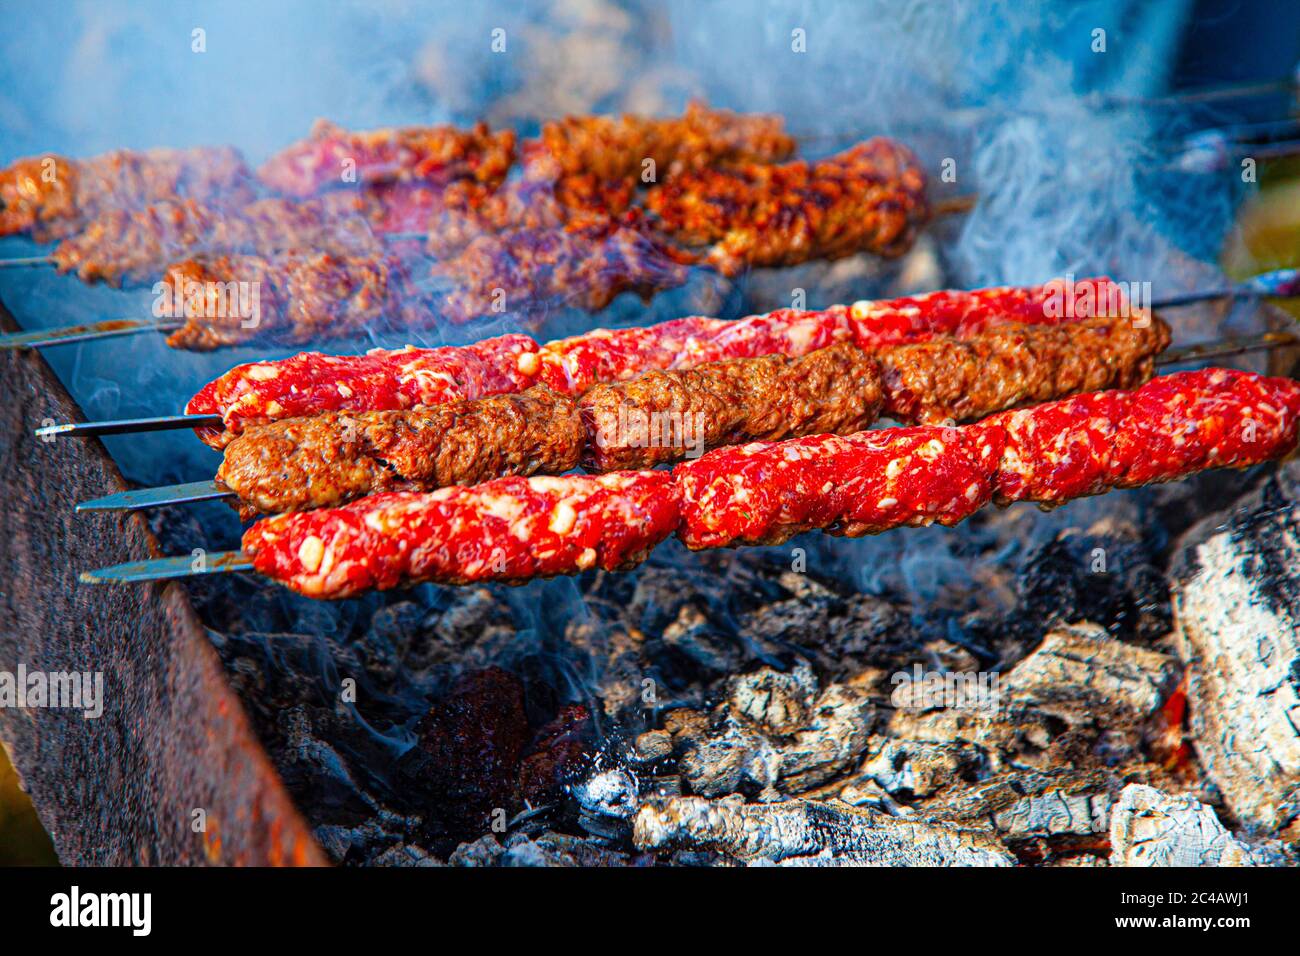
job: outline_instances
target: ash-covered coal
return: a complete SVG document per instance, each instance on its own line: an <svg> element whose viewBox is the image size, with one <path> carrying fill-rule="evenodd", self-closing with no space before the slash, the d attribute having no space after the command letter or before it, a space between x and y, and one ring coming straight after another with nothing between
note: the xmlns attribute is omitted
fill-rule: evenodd
<svg viewBox="0 0 1300 956"><path fill-rule="evenodd" d="M836 817L838 806L905 821L927 835L917 863L949 850L961 859L1047 863L1106 859L1109 806L1124 785L1136 782L1215 804L1187 747L1180 667L1161 628L1169 613L1163 548L1134 532L1150 502L1136 495L1119 517L1060 527L1036 545L1008 555L1023 518L1006 511L972 527L963 560L986 561L997 595L947 590L921 605L898 592L866 593L801 568L783 548L690 555L670 544L635 574L598 573L517 588L422 588L327 605L302 599L250 576L198 579L190 591L275 763L330 854L345 863L503 865L783 862L860 862L874 851L903 854L891 824ZM807 825L820 835L806 848L747 850L727 843L730 827L769 826L766 807L809 798L830 808ZM993 701L918 700L899 689L919 676L994 694ZM177 512L159 528L177 543L196 531L193 512ZM689 835L702 812L723 834L693 844ZM1057 625L1073 608L1096 619L1085 626ZM1107 554L1104 572L1093 563L1098 548Z"/></svg>

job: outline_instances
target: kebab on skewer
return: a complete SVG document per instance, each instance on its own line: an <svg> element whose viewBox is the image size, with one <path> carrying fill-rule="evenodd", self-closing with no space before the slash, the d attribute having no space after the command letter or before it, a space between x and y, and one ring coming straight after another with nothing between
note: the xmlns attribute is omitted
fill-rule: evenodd
<svg viewBox="0 0 1300 956"><path fill-rule="evenodd" d="M157 315L184 321L167 339L168 346L203 351L256 340L305 343L346 333L389 328L416 329L433 325L434 314L424 304L411 280L410 267L397 255L343 256L323 252L266 257L246 255L202 256L169 265L163 284L167 291L156 300ZM248 303L235 304L241 288L256 288L255 315L249 315Z"/></svg>
<svg viewBox="0 0 1300 956"><path fill-rule="evenodd" d="M386 228L412 218L407 209L418 203L427 203L416 190L397 190L335 192L310 200L263 199L235 208L182 200L166 200L135 210L112 210L90 222L82 232L61 242L51 254L51 260L61 273L74 272L85 282L104 281L115 286L151 283L165 276L174 262L195 256L252 255L266 258L288 253L324 252L339 257L371 258L387 252Z"/></svg>
<svg viewBox="0 0 1300 956"><path fill-rule="evenodd" d="M286 195L304 198L333 187L351 183L418 182L439 185L462 179L494 187L504 179L515 159L515 132L509 129L493 130L481 121L468 130L449 125L390 128L354 132L325 120L317 120L307 138L280 151L261 166L257 176L266 185Z"/></svg>
<svg viewBox="0 0 1300 956"><path fill-rule="evenodd" d="M790 266L816 259L836 259L866 251L889 259L905 253L930 215L926 197L926 176L911 151L892 141L878 137L816 162L802 160L779 165L750 164L736 169L716 168L687 172L651 189L646 200L659 228L675 240L700 251L703 262L724 275L735 276L749 268Z"/></svg>
<svg viewBox="0 0 1300 956"><path fill-rule="evenodd" d="M851 538L909 525L956 524L988 505L1030 501L1053 507L1073 498L1182 478L1210 468L1246 468L1294 451L1300 426L1300 383L1230 370L1204 369L1155 379L1133 392L1095 392L1007 413L973 425L904 427L837 436L822 435L720 449L670 471L622 471L593 476L510 477L430 492L389 492L338 507L265 518L244 532L243 551L213 556L210 563L196 568L190 558L134 563L82 574L88 583L151 580L197 573L252 569L310 598L344 598L369 590L433 583L518 582L599 568L630 569L673 532L691 549L779 543L814 528Z"/></svg>
<svg viewBox="0 0 1300 956"><path fill-rule="evenodd" d="M157 201L190 199L199 202L247 202L253 198L251 174L238 151L230 147L207 147L188 149L155 149L142 152L119 150L88 159L74 160L56 156L35 157L19 160L0 171L0 236L28 232L40 243L73 235L99 216L111 210L136 209Z"/></svg>
<svg viewBox="0 0 1300 956"><path fill-rule="evenodd" d="M712 109L692 100L683 116L663 119L633 115L617 117L572 116L544 124L537 139L524 142L521 177L507 183L483 201L469 204L454 197L430 226L427 250L436 258L449 258L481 236L517 230L580 229L621 217L632 204L639 185L668 180L687 170L780 162L792 156L797 142L784 132L782 118L775 115L747 115Z"/></svg>

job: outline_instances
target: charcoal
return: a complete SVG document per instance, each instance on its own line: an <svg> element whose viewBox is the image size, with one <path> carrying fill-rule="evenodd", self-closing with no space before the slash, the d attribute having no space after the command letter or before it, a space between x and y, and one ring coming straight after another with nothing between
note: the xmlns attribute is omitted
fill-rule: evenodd
<svg viewBox="0 0 1300 956"><path fill-rule="evenodd" d="M1149 536L1126 522L1104 520L1085 530L1067 529L1024 557L1016 578L1020 603L1013 613L1013 622L1032 637L1048 627L1082 619L1099 623L1110 635L1127 640L1152 641L1169 632L1171 625L1168 587Z"/></svg>
<svg viewBox="0 0 1300 956"><path fill-rule="evenodd" d="M1175 661L1158 651L1111 639L1098 627L1087 622L1049 632L1034 651L999 679L999 707L896 708L887 723L885 733L915 746L920 743L974 745L987 756L986 770L991 773L1015 767L1049 770L1063 765L1082 769L1115 768L1146 762L1149 721L1174 692L1179 672Z"/></svg>
<svg viewBox="0 0 1300 956"><path fill-rule="evenodd" d="M1099 712L1132 720L1144 718L1155 712L1168 698L1181 678L1181 669L1172 658L1159 652L1110 638L1102 628L1090 622L1057 628L1047 634L1040 645L1001 680L1001 692L1012 702L1037 708L1073 723L1082 709L1095 718Z"/></svg>
<svg viewBox="0 0 1300 956"><path fill-rule="evenodd" d="M693 793L715 796L738 792L763 799L808 791L840 773L864 750L876 710L868 694L858 688L833 683L822 690L806 662L788 674L765 669L730 680L730 697L708 714L682 709L666 716L664 729L671 733L678 767Z"/></svg>
<svg viewBox="0 0 1300 956"><path fill-rule="evenodd" d="M929 820L971 825L989 822L1002 840L1022 862L1036 863L1059 862L1086 853L1098 858L1107 852L1111 807L1121 787L1120 780L1106 771L1063 769L1040 772L1011 770L995 775L974 786L955 789L914 809Z"/></svg>
<svg viewBox="0 0 1300 956"><path fill-rule="evenodd" d="M965 742L942 743L906 740L874 735L868 742L863 762L860 768L861 777L870 780L893 799L906 803L932 796L939 791L987 776L988 757L979 747Z"/></svg>
<svg viewBox="0 0 1300 956"><path fill-rule="evenodd" d="M464 867L539 867L624 866L632 863L627 855L570 835L546 831L534 838L524 834L513 834L502 843L493 834L486 835L475 841L462 844L449 856L448 865Z"/></svg>
<svg viewBox="0 0 1300 956"><path fill-rule="evenodd" d="M565 784L580 775L589 763L594 740L594 729L587 707L577 704L564 705L556 716L539 730L520 762L517 776L520 795L527 806L538 806L558 798Z"/></svg>
<svg viewBox="0 0 1300 956"><path fill-rule="evenodd" d="M754 796L769 794L774 788L779 770L779 757L770 740L759 732L736 721L723 707L711 715L688 710L671 711L664 720L665 729L672 734L677 766L693 793L714 796L739 793Z"/></svg>
<svg viewBox="0 0 1300 956"><path fill-rule="evenodd" d="M632 816L639 802L639 786L635 777L625 770L615 769L597 773L573 787L573 794L582 809L590 814L624 820Z"/></svg>
<svg viewBox="0 0 1300 956"><path fill-rule="evenodd" d="M398 762L397 772L404 789L404 798L419 808L438 831L454 835L482 832L490 826L495 809L511 813L518 808L517 777L519 764L530 735L524 707L524 688L518 678L499 668L490 668L461 677L448 695L433 706L416 725L417 742Z"/></svg>

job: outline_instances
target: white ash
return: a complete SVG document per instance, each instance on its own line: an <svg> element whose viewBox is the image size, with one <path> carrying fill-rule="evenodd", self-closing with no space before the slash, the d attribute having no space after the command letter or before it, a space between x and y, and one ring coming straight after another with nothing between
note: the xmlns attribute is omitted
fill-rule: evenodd
<svg viewBox="0 0 1300 956"><path fill-rule="evenodd" d="M1232 836L1216 816L1212 808L1187 796L1172 796L1151 787L1134 783L1123 790L1112 812L1110 831L1111 865L1152 867L1175 866L1281 866L1288 862L1279 846L1266 844L1251 845Z"/></svg>
<svg viewBox="0 0 1300 956"><path fill-rule="evenodd" d="M1195 750L1210 778L1219 786L1231 811L1242 824L1258 832L1286 831L1292 839L1300 837L1300 571L1300 468L1293 464L1228 518L1210 517L1186 537L1174 574L1178 650L1187 667L1190 720Z"/></svg>
<svg viewBox="0 0 1300 956"><path fill-rule="evenodd" d="M713 797L739 792L753 794L764 800L805 792L828 781L848 768L864 750L875 716L875 705L865 690L837 683L820 690L810 667L802 663L788 674L765 668L730 681L730 697L709 714L686 710L675 711L666 716L664 728L671 733L680 771L693 792Z"/></svg>
<svg viewBox="0 0 1300 956"><path fill-rule="evenodd" d="M1107 772L1062 769L1049 772L1006 772L975 786L962 789L922 807L927 818L969 823L987 820L1005 841L1018 841L1064 837L1093 837L1108 834L1111 807L1120 789L1119 781Z"/></svg>
<svg viewBox="0 0 1300 956"><path fill-rule="evenodd" d="M643 851L676 848L717 851L746 864L815 865L920 865L997 866L1014 865L1015 859L988 830L907 820L838 803L823 803L799 799L770 804L746 804L738 795L716 800L692 796L649 801L635 816L632 842Z"/></svg>
<svg viewBox="0 0 1300 956"><path fill-rule="evenodd" d="M1034 651L1014 667L1003 679L1001 689L1010 701L1056 714L1070 721L1080 704L1096 705L1111 710L1122 710L1137 718L1147 717L1161 706L1178 683L1180 672L1177 662L1168 655L1114 639L1101 627L1088 621L1050 631Z"/></svg>
<svg viewBox="0 0 1300 956"><path fill-rule="evenodd" d="M621 769L610 769L598 773L583 781L573 785L570 790L578 803L587 813L619 819L628 819L637 811L639 785L637 779L628 771Z"/></svg>
<svg viewBox="0 0 1300 956"><path fill-rule="evenodd" d="M875 735L869 741L866 758L860 768L863 776L871 779L890 795L908 798L925 798L963 778L978 779L988 775L988 756L982 749L968 743L941 743L905 740Z"/></svg>

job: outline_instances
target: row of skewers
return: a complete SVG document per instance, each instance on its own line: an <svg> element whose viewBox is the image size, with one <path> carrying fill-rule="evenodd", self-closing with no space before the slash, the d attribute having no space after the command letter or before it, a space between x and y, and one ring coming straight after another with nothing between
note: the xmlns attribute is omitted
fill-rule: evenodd
<svg viewBox="0 0 1300 956"><path fill-rule="evenodd" d="M1086 280L1088 310L1048 310L1053 287L984 289L724 320L694 316L635 329L599 330L544 344L514 333L463 346L332 356L310 353L238 366L201 389L179 417L55 426L43 432L74 435L189 426L225 457L215 481L113 495L78 510L130 509L216 497L230 499L246 519L270 513L245 532L242 553L103 569L85 580L118 582L250 567L314 598L424 582L511 581L633 565L672 533L692 548L778 543L813 528L854 536L910 524L956 523L989 503L1061 501L1220 467L1244 467L1285 454L1295 446L1300 385L1216 368L1152 379L1156 366L1296 342L1290 335L1171 349L1169 327L1107 280ZM674 120L575 118L548 125L523 148L522 173L513 179L514 134L443 127L352 133L326 124L252 174L235 155L124 154L63 168L63 186L42 192L28 174L0 174L6 226L62 241L50 260L90 281L143 282L161 274L182 294L171 298L172 344L203 349L261 338L302 341L480 311L487 291L541 303L562 295L594 311L628 288L648 296L700 263L723 274L864 252L901 254L931 214L924 174L905 147L877 138L819 162L788 161L795 145L776 118L740 116L694 105ZM212 307L213 288L252 278L271 292L261 323ZM1273 273L1231 290L1210 290L1157 303L1165 307L1223 294L1290 295L1299 286L1293 273ZM435 313L426 294L430 276L460 280ZM338 168L351 168L361 189L339 190ZM105 199L105 180L128 185ZM885 416L903 427L872 429Z"/></svg>
<svg viewBox="0 0 1300 956"><path fill-rule="evenodd" d="M231 497L246 517L273 512L245 532L242 551L215 556L197 568L189 558L104 569L84 576L88 581L124 581L251 568L311 597L340 598L368 589L416 584L503 581L633 566L672 533L692 548L778 543L809 529L854 536L915 524L955 524L991 502L1057 504L1075 497L1182 477L1213 467L1247 467L1292 451L1300 428L1300 384L1218 368L1152 378L1156 366L1206 357L1207 349L1170 349L1169 327L1105 280L1087 280L1097 311L1065 316L1045 307L1052 287L985 289L806 311L786 310L733 322L692 316L640 329L600 330L541 345L519 334L459 347L381 351L346 358L311 354L239 366L203 388L173 424L190 424L226 457L210 494ZM128 493L88 504L88 510L140 507L200 497L183 488ZM1231 348L1296 344L1294 337L1278 336ZM107 426L56 426L55 432L98 433ZM871 429L885 415L903 427Z"/></svg>
<svg viewBox="0 0 1300 956"><path fill-rule="evenodd" d="M384 328L418 329L506 310L537 314L563 304L597 312L626 290L647 297L685 282L693 264L733 277L748 269L791 265L865 252L891 257L906 251L931 214L924 171L905 146L878 137L818 161L789 160L797 145L776 116L734 114L692 103L681 117L573 117L544 125L539 138L523 143L519 175L508 179L517 155L513 131L444 126L352 132L321 122L309 138L282 151L253 173L230 148L120 152L80 162L51 157L22 160L0 173L0 235L26 231L39 241L61 240L48 256L7 261L11 264L50 265L88 281L124 285L163 283L154 319L99 331L166 330L174 348L209 349L257 340L302 343ZM258 288L257 320L235 305L232 290L241 284ZM13 345L78 340L95 329L17 337Z"/></svg>

